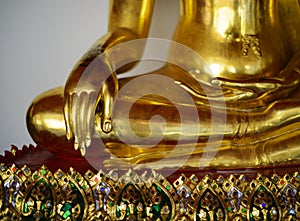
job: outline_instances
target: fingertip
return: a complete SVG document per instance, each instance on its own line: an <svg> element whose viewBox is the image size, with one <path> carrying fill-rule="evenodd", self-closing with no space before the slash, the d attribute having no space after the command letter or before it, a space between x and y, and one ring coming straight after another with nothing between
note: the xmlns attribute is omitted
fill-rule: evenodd
<svg viewBox="0 0 300 221"><path fill-rule="evenodd" d="M70 123L69 123L67 118L65 124L66 132L66 136L69 141L71 140L73 136L73 132L72 132Z"/></svg>
<svg viewBox="0 0 300 221"><path fill-rule="evenodd" d="M80 150L82 156L85 156L86 152L86 148L85 147L81 147Z"/></svg>
<svg viewBox="0 0 300 221"><path fill-rule="evenodd" d="M75 141L74 144L74 149L77 150L78 150L79 146L77 141Z"/></svg>
<svg viewBox="0 0 300 221"><path fill-rule="evenodd" d="M70 141L72 136L71 137L71 133L69 132L67 132L66 135L67 140Z"/></svg>
<svg viewBox="0 0 300 221"><path fill-rule="evenodd" d="M85 142L86 147L89 147L91 144L91 139L89 138L87 138Z"/></svg>

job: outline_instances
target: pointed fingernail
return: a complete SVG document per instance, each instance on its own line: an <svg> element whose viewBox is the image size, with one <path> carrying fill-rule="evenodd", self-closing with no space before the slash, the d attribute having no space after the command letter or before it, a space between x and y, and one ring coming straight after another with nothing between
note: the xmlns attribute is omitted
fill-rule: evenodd
<svg viewBox="0 0 300 221"><path fill-rule="evenodd" d="M86 148L85 147L81 147L80 150L82 156L85 156L86 152Z"/></svg>
<svg viewBox="0 0 300 221"><path fill-rule="evenodd" d="M66 134L67 140L70 140L71 139L71 135L70 132L67 132Z"/></svg>
<svg viewBox="0 0 300 221"><path fill-rule="evenodd" d="M89 147L91 144L91 139L89 138L87 138L85 142L86 147Z"/></svg>
<svg viewBox="0 0 300 221"><path fill-rule="evenodd" d="M78 150L78 148L79 146L77 141L75 141L74 144L74 149L77 150Z"/></svg>

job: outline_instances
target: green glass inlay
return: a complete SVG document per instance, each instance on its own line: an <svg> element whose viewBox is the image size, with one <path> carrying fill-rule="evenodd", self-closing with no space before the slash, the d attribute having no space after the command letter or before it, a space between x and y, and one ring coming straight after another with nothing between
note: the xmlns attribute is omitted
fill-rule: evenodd
<svg viewBox="0 0 300 221"><path fill-rule="evenodd" d="M28 205L25 201L24 208L24 212L27 213L28 213Z"/></svg>
<svg viewBox="0 0 300 221"><path fill-rule="evenodd" d="M72 207L70 203L65 203L63 207L62 206L62 211L66 212L66 211L71 209Z"/></svg>
<svg viewBox="0 0 300 221"><path fill-rule="evenodd" d="M265 188L263 186L259 186L259 188L257 190L258 192L262 190L262 191L267 192Z"/></svg>
<svg viewBox="0 0 300 221"><path fill-rule="evenodd" d="M116 216L119 217L121 216L120 208L117 204L116 209Z"/></svg>
<svg viewBox="0 0 300 221"><path fill-rule="evenodd" d="M85 185L81 187L83 188L81 189L84 189L85 191L86 187Z"/></svg>
<svg viewBox="0 0 300 221"><path fill-rule="evenodd" d="M166 218L166 221L170 221L171 220L173 215L171 211L172 211L172 204L169 197L168 196L165 191L165 189L164 189L159 186L155 184L153 184L153 185L157 191L156 194L162 199L157 201L156 199L152 199L154 200L151 208L151 213L153 214L152 219L153 220L162 220L162 218L161 216L163 212L167 212L161 210L165 207L163 206L167 206L170 212ZM168 190L172 189L171 188L171 186L169 185L165 187Z"/></svg>
<svg viewBox="0 0 300 221"><path fill-rule="evenodd" d="M246 213L248 211L244 208L243 207L241 211L243 212L241 213Z"/></svg>
<svg viewBox="0 0 300 221"><path fill-rule="evenodd" d="M232 208L230 207L229 207L226 209L230 212Z"/></svg>
<svg viewBox="0 0 300 221"><path fill-rule="evenodd" d="M259 186L257 190L259 192L262 188L262 186Z"/></svg>
<svg viewBox="0 0 300 221"><path fill-rule="evenodd" d="M253 214L251 212L249 215L251 220L253 220Z"/></svg>
<svg viewBox="0 0 300 221"><path fill-rule="evenodd" d="M46 182L43 178L41 179L36 183L39 185L42 183L46 185L47 187L47 183Z"/></svg>
<svg viewBox="0 0 300 221"><path fill-rule="evenodd" d="M202 190L203 188L201 184L199 187L199 190Z"/></svg>
<svg viewBox="0 0 300 221"><path fill-rule="evenodd" d="M34 174L32 177L38 181L32 187L24 199L22 198L18 198L18 202L23 200L25 201L23 205L23 212L26 213L30 213L30 217L37 215L44 217L49 215L49 213L53 213L53 208L51 205L53 205L53 197L50 186L49 185L46 179L40 178L39 180L39 174ZM51 204L46 212L46 204L49 200L50 204ZM42 214L37 214L38 210ZM35 203L33 202L40 202L40 204Z"/></svg>
<svg viewBox="0 0 300 221"><path fill-rule="evenodd" d="M157 185L156 186L157 189L160 193L162 191L160 187Z"/></svg>
<svg viewBox="0 0 300 221"><path fill-rule="evenodd" d="M119 195L119 198L115 201L115 205L117 205L115 209L116 209L116 214L118 218L121 217L122 214L120 213L124 212L126 213L122 215L128 216L126 217L133 215L131 216L136 217L138 216L137 212L138 214L137 206L140 204L144 205L143 198L136 186L130 182L122 189L122 190ZM120 207L122 205L122 208L123 206L125 211L122 211ZM144 210L143 212L142 210L142 216L146 215L145 214ZM133 207L128 206L133 203ZM155 188L157 190L156 185ZM127 196L124 198L122 197ZM125 205L122 204L124 204L125 202Z"/></svg>
<svg viewBox="0 0 300 221"><path fill-rule="evenodd" d="M114 206L114 204L111 200L111 202L109 202L109 206L112 207Z"/></svg>
<svg viewBox="0 0 300 221"><path fill-rule="evenodd" d="M69 210L65 212L62 217L64 218L62 219L67 219L71 214L71 212Z"/></svg>
<svg viewBox="0 0 300 221"><path fill-rule="evenodd" d="M44 169L41 170L41 171L43 175L46 175L47 171Z"/></svg>
<svg viewBox="0 0 300 221"><path fill-rule="evenodd" d="M157 204L155 204L155 206L154 204L152 208L157 212L161 211L160 210L160 206Z"/></svg>
<svg viewBox="0 0 300 221"><path fill-rule="evenodd" d="M72 188L76 188L75 184L72 182L70 182L70 184Z"/></svg>
<svg viewBox="0 0 300 221"><path fill-rule="evenodd" d="M216 183L214 186L213 184L213 189L216 189L217 187Z"/></svg>

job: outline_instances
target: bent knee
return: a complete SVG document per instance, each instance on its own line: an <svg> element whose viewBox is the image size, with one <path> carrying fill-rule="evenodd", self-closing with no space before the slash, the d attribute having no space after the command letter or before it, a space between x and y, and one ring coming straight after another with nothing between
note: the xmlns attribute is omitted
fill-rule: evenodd
<svg viewBox="0 0 300 221"><path fill-rule="evenodd" d="M28 109L26 118L27 128L34 141L36 141L36 137L40 137L41 133L51 133L52 135L61 136L65 134L65 126L63 112L63 87L59 87L45 92L36 97L32 102Z"/></svg>

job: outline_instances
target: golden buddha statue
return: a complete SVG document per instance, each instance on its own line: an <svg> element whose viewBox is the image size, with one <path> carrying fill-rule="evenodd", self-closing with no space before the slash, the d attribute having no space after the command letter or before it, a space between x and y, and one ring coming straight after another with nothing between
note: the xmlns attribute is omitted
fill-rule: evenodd
<svg viewBox="0 0 300 221"><path fill-rule="evenodd" d="M124 73L132 69L141 57L147 40L139 40L147 37L150 26L154 0L111 0L108 34L99 39L74 66L64 87L55 88L42 94L35 99L28 110L27 119L28 130L36 143L54 153L72 157L78 157L85 154L88 147L92 144L94 130L113 157L105 162L107 166L115 166L122 162L136 164L155 162L164 159L156 168L177 166L179 158L188 157L182 167L199 167L199 158L203 167L221 168L266 166L300 160L300 100L299 96L300 81L300 2L296 0L266 0L262 1L252 0L181 0L178 23L169 50L169 57L162 67L154 71L131 77L119 77ZM161 120L151 124L151 116L159 115L164 118L163 125ZM145 96L136 95L137 91L143 90L146 86L155 92L145 92ZM158 92L157 88L163 88L172 98L165 97ZM131 81L141 78L133 87L128 87ZM136 143L131 140L132 136L131 131L138 138ZM132 104L127 112L122 112L122 108ZM186 55L185 50L191 50L192 57ZM126 86L126 91L121 96L117 95ZM132 46L134 41L138 42L139 47ZM174 97L178 98L174 106L172 101ZM181 110L188 116L181 116ZM130 128L125 129L124 123Z"/></svg>

